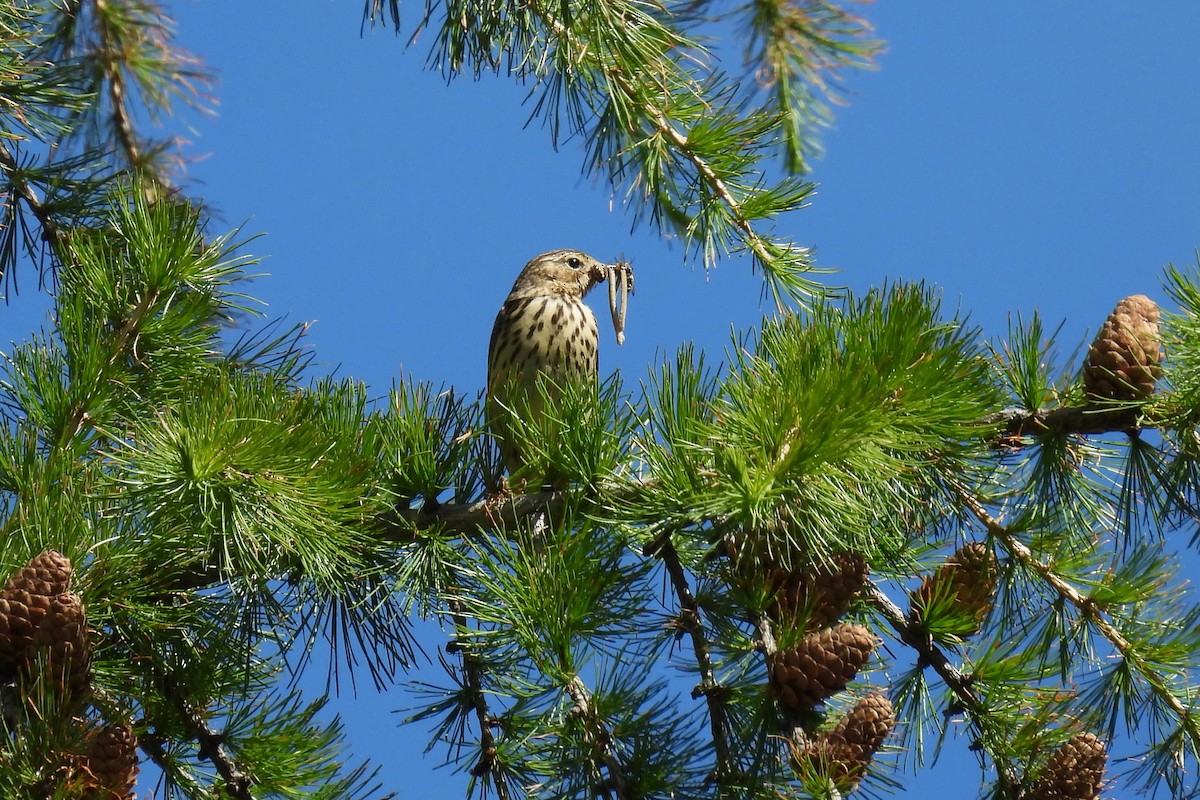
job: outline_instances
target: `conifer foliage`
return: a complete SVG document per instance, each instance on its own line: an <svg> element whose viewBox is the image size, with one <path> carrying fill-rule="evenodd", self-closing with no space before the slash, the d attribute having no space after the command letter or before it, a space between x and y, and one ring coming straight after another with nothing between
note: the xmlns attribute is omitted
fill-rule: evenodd
<svg viewBox="0 0 1200 800"><path fill-rule="evenodd" d="M302 695L287 670L313 669L314 641L331 644L335 677L403 691L408 717L462 775L463 790L509 798L822 798L902 792L907 769L930 767L948 747L977 755L980 798L1094 798L1111 786L1194 793L1200 737L1194 687L1200 670L1200 609L1164 547L1195 521L1200 484L1200 270L1166 269L1167 309L1136 295L1119 302L1083 363L1062 363L1036 317L995 339L941 308L935 289L902 283L835 300L824 291L806 250L765 227L809 197L805 172L839 68L867 65L878 48L866 22L830 0L759 2L725 13L707 3L440 3L413 10L417 25L433 31L433 61L450 76L501 72L533 87L536 115L588 143L588 162L648 220L710 262L737 250L751 254L780 310L733 342L720 369L686 346L641 376L564 389L552 418L530 425L524 450L564 480L552 490L519 492L505 485L475 398L405 379L379 404L358 381L317 376L303 350L303 330L260 321L245 284L255 261L237 234L215 231L202 204L185 198L169 138L148 135L137 111L169 121L172 101L199 102L206 70L175 45L163 9L145 0L0 2L0 271L38 269L54 288L54 314L2 357L0 390L0 796L50 798L386 798L392 791L322 710L327 698ZM759 80L744 85L723 73L701 43L718 14L722 32L740 31ZM401 25L401 3L368 0L366 18ZM442 667L442 681L405 681L420 656Z"/></svg>

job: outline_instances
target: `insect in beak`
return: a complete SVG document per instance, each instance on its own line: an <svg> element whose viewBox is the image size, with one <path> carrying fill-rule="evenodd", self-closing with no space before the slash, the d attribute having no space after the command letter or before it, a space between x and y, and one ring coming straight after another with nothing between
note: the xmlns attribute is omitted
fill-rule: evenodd
<svg viewBox="0 0 1200 800"><path fill-rule="evenodd" d="M628 300L629 295L634 292L634 281L631 263L619 259L615 264L605 266L606 276L608 284L608 292L610 311L618 345L623 344L625 338L624 334Z"/></svg>

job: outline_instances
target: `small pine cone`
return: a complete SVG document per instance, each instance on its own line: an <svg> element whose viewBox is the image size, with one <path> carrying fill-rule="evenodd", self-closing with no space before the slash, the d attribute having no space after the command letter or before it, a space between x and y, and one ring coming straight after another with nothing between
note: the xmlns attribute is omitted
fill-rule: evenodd
<svg viewBox="0 0 1200 800"><path fill-rule="evenodd" d="M1091 732L1083 732L1075 735L1060 746L1050 757L1038 778L1026 796L1026 800L1094 800L1099 797L1103 781L1107 755L1105 744Z"/></svg>
<svg viewBox="0 0 1200 800"><path fill-rule="evenodd" d="M108 724L92 733L87 754L87 789L84 797L88 800L132 800L138 771L138 763L136 738L129 723Z"/></svg>
<svg viewBox="0 0 1200 800"><path fill-rule="evenodd" d="M768 570L768 582L776 587L774 604L767 611L776 620L800 620L813 630L831 625L844 613L866 584L869 568L863 556L853 552L839 552L833 556L829 563L815 565L801 572L791 572L778 568Z"/></svg>
<svg viewBox="0 0 1200 800"><path fill-rule="evenodd" d="M1120 301L1104 323L1090 347L1084 369L1084 385L1089 399L1127 401L1146 399L1152 394L1156 380L1160 377L1163 354L1159 333L1159 310L1154 301L1144 295L1133 295Z"/></svg>
<svg viewBox="0 0 1200 800"><path fill-rule="evenodd" d="M853 791L865 773L874 755L895 726L896 720L893 706L882 692L873 692L865 697L829 731L821 737L808 741L804 748L795 753L798 769L814 768L824 777L832 781L843 794Z"/></svg>
<svg viewBox="0 0 1200 800"><path fill-rule="evenodd" d="M834 693L843 689L867 661L876 643L875 638L867 628L856 624L842 623L809 634L795 646L775 653L768 657L768 672L773 693L785 710L802 711L812 708Z"/></svg>
<svg viewBox="0 0 1200 800"><path fill-rule="evenodd" d="M36 664L38 653L44 653L43 662L46 673L64 696L74 699L83 698L90 686L91 646L85 611L81 600L77 595L67 592L54 597L40 626L34 631L31 643L29 666Z"/></svg>
<svg viewBox="0 0 1200 800"><path fill-rule="evenodd" d="M953 629L945 631L962 637L977 634L991 606L996 588L997 559L984 542L970 542L961 547L941 566L932 574L925 577L921 585L911 596L911 614L918 622L925 618L926 609L937 600L952 599L961 616L962 624L949 626Z"/></svg>
<svg viewBox="0 0 1200 800"><path fill-rule="evenodd" d="M17 668L25 664L34 633L41 624L52 602L51 596L32 594L25 589L0 589L0 675L14 673Z"/></svg>
<svg viewBox="0 0 1200 800"><path fill-rule="evenodd" d="M54 550L47 550L33 558L23 567L16 571L4 584L3 590L24 590L34 594L53 597L68 591L73 571L71 560Z"/></svg>
<svg viewBox="0 0 1200 800"><path fill-rule="evenodd" d="M865 766L895 726L896 721L894 709L887 697L881 691L875 691L863 698L825 737L825 744L847 760L851 759Z"/></svg>

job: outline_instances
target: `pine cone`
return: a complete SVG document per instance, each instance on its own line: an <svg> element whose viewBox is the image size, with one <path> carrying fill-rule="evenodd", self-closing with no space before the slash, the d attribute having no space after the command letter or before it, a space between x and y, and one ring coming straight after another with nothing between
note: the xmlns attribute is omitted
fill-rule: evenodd
<svg viewBox="0 0 1200 800"><path fill-rule="evenodd" d="M961 547L941 566L932 574L925 577L921 585L911 596L911 614L919 622L924 622L927 608L939 601L952 600L958 615L953 620L939 620L939 632L965 637L977 634L991 606L996 588L997 559L985 543L971 542Z"/></svg>
<svg viewBox="0 0 1200 800"><path fill-rule="evenodd" d="M25 663L33 635L45 616L51 603L51 597L39 594L32 594L22 589L6 589L0 591L0 674L10 674Z"/></svg>
<svg viewBox="0 0 1200 800"><path fill-rule="evenodd" d="M30 645L28 664L31 668L37 663L38 655L42 654L45 673L63 696L74 699L83 698L90 686L91 647L85 611L81 600L77 595L68 592L58 595L52 599L41 625L34 631Z"/></svg>
<svg viewBox="0 0 1200 800"><path fill-rule="evenodd" d="M768 657L768 672L773 693L785 709L793 711L804 711L822 702L827 697L844 688L866 662L877 640L866 627L855 624L843 623L810 634L794 647L776 652Z"/></svg>
<svg viewBox="0 0 1200 800"><path fill-rule="evenodd" d="M1075 735L1060 746L1050 757L1037 780L1026 795L1024 800L1093 800L1099 797L1106 763L1106 746L1100 739L1090 732L1084 732Z"/></svg>
<svg viewBox="0 0 1200 800"><path fill-rule="evenodd" d="M1084 370L1084 386L1090 400L1140 401L1152 395L1156 381L1161 374L1162 350L1159 333L1159 310L1154 301L1144 295L1133 295L1120 301L1104 323L1090 347Z"/></svg>
<svg viewBox="0 0 1200 800"><path fill-rule="evenodd" d="M774 587L775 601L767 611L775 621L799 621L813 630L831 625L844 613L866 584L869 568L862 556L853 552L838 552L827 564L818 564L800 572L790 572L777 566L767 569L767 582Z"/></svg>
<svg viewBox="0 0 1200 800"><path fill-rule="evenodd" d="M67 590L71 579L72 569L70 560L53 550L47 550L34 558L8 578L0 592L0 675L13 673L23 663L34 632L40 624L50 606L51 598Z"/></svg>
<svg viewBox="0 0 1200 800"><path fill-rule="evenodd" d="M129 723L108 724L94 732L90 739L87 756L87 788L84 795L85 800L132 800L138 771L138 763L136 738Z"/></svg>
<svg viewBox="0 0 1200 800"><path fill-rule="evenodd" d="M883 693L877 691L866 696L830 730L822 737L808 741L802 750L795 752L797 768L803 773L811 769L834 783L842 794L852 792L865 773L874 755L895 726L896 719L893 706Z"/></svg>
<svg viewBox="0 0 1200 800"><path fill-rule="evenodd" d="M54 550L47 550L33 558L23 567L16 571L4 584L3 591L22 589L36 595L55 596L68 591L73 572L71 560Z"/></svg>

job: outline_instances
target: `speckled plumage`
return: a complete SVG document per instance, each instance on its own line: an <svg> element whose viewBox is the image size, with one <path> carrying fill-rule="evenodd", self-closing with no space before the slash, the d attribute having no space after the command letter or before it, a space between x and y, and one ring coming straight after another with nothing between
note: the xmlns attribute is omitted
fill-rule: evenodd
<svg viewBox="0 0 1200 800"><path fill-rule="evenodd" d="M511 414L515 412L537 415L543 412L542 400L534 388L537 375L545 374L558 385L577 380L595 381L598 376L598 327L594 313L583 301L584 296L607 275L607 266L577 250L556 250L537 256L524 267L497 315L490 339L488 358L488 424L500 447L506 469L512 474L525 465L512 433Z"/></svg>

